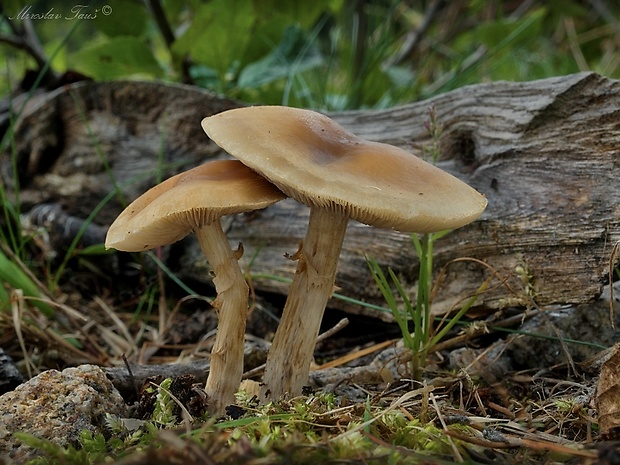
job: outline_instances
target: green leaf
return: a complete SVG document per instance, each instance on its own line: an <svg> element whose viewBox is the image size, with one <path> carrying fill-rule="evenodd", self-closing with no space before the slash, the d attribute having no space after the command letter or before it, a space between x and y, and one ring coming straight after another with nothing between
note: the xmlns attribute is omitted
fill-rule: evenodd
<svg viewBox="0 0 620 465"><path fill-rule="evenodd" d="M219 82L219 78L217 72L213 69L207 66L203 65L195 65L190 68L190 75L196 85L201 87L208 88L217 88Z"/></svg>
<svg viewBox="0 0 620 465"><path fill-rule="evenodd" d="M329 11L336 12L342 8L343 0L324 0L302 1L280 0L255 0L255 7L258 11L271 13L263 13L263 16L269 21L274 17L279 16L289 24L297 24L305 29L312 27L322 13Z"/></svg>
<svg viewBox="0 0 620 465"><path fill-rule="evenodd" d="M143 75L155 77L162 75L162 70L144 41L137 38L123 36L110 39L104 42L81 50L72 57L73 68L96 79L103 80L109 80L132 75Z"/></svg>
<svg viewBox="0 0 620 465"><path fill-rule="evenodd" d="M6 311L5 310L5 306L8 307L9 302L10 298L8 293L4 286L2 281L0 279L0 312Z"/></svg>
<svg viewBox="0 0 620 465"><path fill-rule="evenodd" d="M24 5L23 1L17 0L5 0L2 2L3 10L3 14L8 18L12 18L8 20L11 21L15 20L17 15L29 5Z"/></svg>
<svg viewBox="0 0 620 465"><path fill-rule="evenodd" d="M407 315L406 311L401 311L385 275L378 263L373 257L366 257L367 264L372 276L376 283L401 331L404 343L406 347L413 349L416 345L409 331ZM388 271L392 274L391 270Z"/></svg>
<svg viewBox="0 0 620 465"><path fill-rule="evenodd" d="M25 296L39 298L40 294L36 284L13 262L5 255L0 250L0 287L4 292L0 291L0 304L4 304L9 302L9 296L3 286L4 282L8 283L10 287L21 290ZM52 317L55 313L52 307L45 302L33 299L32 302L45 316Z"/></svg>
<svg viewBox="0 0 620 465"><path fill-rule="evenodd" d="M111 251L107 251L104 244L93 244L77 251L77 254L81 256L94 255L109 255Z"/></svg>
<svg viewBox="0 0 620 465"><path fill-rule="evenodd" d="M479 40L490 48L497 46L501 48L502 45L514 47L534 40L539 36L546 11L543 7L532 12L517 21L508 19L492 22L482 25L477 28L476 35Z"/></svg>
<svg viewBox="0 0 620 465"><path fill-rule="evenodd" d="M106 0L106 5L110 8L104 10L100 8L97 14L96 25L98 29L109 37L126 36L140 36L146 31L147 19L147 12L145 8L138 3L125 0ZM105 15L103 11L110 13Z"/></svg>
<svg viewBox="0 0 620 465"><path fill-rule="evenodd" d="M79 435L79 441L83 449L87 452L89 456L94 457L99 457L104 458L107 450L106 441L102 433L94 433L88 430L83 430Z"/></svg>
<svg viewBox="0 0 620 465"><path fill-rule="evenodd" d="M254 39L252 32L256 19L256 15L251 0L213 0L200 6L196 13L190 26L184 34L176 40L172 47L175 56L180 58L190 55L193 61L206 65L215 70L223 81L225 76L232 68L235 61L243 57L250 41Z"/></svg>
<svg viewBox="0 0 620 465"><path fill-rule="evenodd" d="M308 40L302 29L297 26L289 26L285 31L279 45L263 58L246 66L240 73L237 84L240 88L256 88L282 78L286 78L296 73L303 72L322 64L322 58L316 47L309 46Z"/></svg>
<svg viewBox="0 0 620 465"><path fill-rule="evenodd" d="M481 44L487 46L490 63L493 64L494 60L501 59L503 55L511 53L517 48L538 40L547 10L540 7L519 19L503 18L481 24L475 28L460 35L453 45L455 49L464 53L468 53L474 48Z"/></svg>

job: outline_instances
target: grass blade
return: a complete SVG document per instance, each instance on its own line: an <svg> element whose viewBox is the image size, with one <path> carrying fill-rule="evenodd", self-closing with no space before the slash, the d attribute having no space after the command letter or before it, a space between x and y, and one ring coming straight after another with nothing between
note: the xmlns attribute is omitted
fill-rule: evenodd
<svg viewBox="0 0 620 465"><path fill-rule="evenodd" d="M18 265L11 261L0 249L0 281L8 283L13 288L17 290L21 290L26 297L35 297L32 302L45 316L49 318L53 317L55 313L52 307L45 302L39 299L41 295L37 286ZM5 289L1 286L4 291L4 295L0 294L2 304L9 302L9 297Z"/></svg>

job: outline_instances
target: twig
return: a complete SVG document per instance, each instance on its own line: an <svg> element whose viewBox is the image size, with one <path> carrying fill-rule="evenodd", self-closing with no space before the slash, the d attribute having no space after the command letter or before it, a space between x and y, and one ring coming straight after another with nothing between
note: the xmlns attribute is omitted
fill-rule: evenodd
<svg viewBox="0 0 620 465"><path fill-rule="evenodd" d="M94 296L94 301L104 312L107 318L111 320L124 338L127 344L127 347L131 349L134 354L139 351L138 347L135 340L133 338L131 333L125 324L118 316L108 305L103 299L98 296Z"/></svg>
<svg viewBox="0 0 620 465"><path fill-rule="evenodd" d="M39 71L43 70L48 62L48 58L45 53L37 34L30 19L25 17L22 21L21 27L13 20L7 20L12 31L13 35L0 35L0 41L22 50L29 54L36 61ZM42 79L47 83L53 83L57 81L59 76L48 66Z"/></svg>
<svg viewBox="0 0 620 465"><path fill-rule="evenodd" d="M316 341L317 343L322 341L332 336L344 328L349 324L349 320L346 318L342 318L336 325L324 332L318 336Z"/></svg>
<svg viewBox="0 0 620 465"><path fill-rule="evenodd" d="M160 32L169 51L171 51L172 44L177 40L166 16L162 6L160 0L145 0L154 18ZM181 63L183 82L187 84L193 84L193 79L190 74L191 60L189 57L184 57Z"/></svg>
<svg viewBox="0 0 620 465"><path fill-rule="evenodd" d="M317 338L317 343L333 335L348 325L349 321L347 318L343 318L333 327L321 334ZM265 364L262 364L248 371L243 374L243 379L247 379L261 374L263 373L265 368Z"/></svg>
<svg viewBox="0 0 620 465"><path fill-rule="evenodd" d="M169 50L172 45L176 40L174 34L159 0L147 0L147 3L151 11L157 25Z"/></svg>
<svg viewBox="0 0 620 465"><path fill-rule="evenodd" d="M333 368L370 354L395 344L399 340L388 340L371 346L364 349L358 350L354 352L338 358L314 368L314 370L321 370L329 368Z"/></svg>
<svg viewBox="0 0 620 465"><path fill-rule="evenodd" d="M469 340L482 335L491 330L498 328L508 327L522 322L540 313L540 310L536 309L511 316L490 325L485 324L481 326L473 328L473 331L468 331L464 334L460 334L454 337L438 343L433 346L429 351L431 353L441 351L463 343Z"/></svg>
<svg viewBox="0 0 620 465"><path fill-rule="evenodd" d="M387 67L400 64L405 60L405 58L413 53L440 10L443 0L434 0L428 9L422 22L418 28L407 33L404 41L401 47L395 55L383 65Z"/></svg>
<svg viewBox="0 0 620 465"><path fill-rule="evenodd" d="M134 388L136 398L139 398L140 394L138 385L136 382L135 378L128 360L125 354L122 354L122 359L125 367L126 367L130 384L132 384Z"/></svg>
<svg viewBox="0 0 620 465"><path fill-rule="evenodd" d="M429 396L436 412L439 420L442 426L443 431L447 434L448 430L447 425L437 403L435 397L432 392L429 392ZM463 458L451 437L448 434L448 440L455 456L457 462L464 462Z"/></svg>
<svg viewBox="0 0 620 465"><path fill-rule="evenodd" d="M567 36L570 49L572 53L573 58L577 65L580 71L589 71L590 69L586 59L583 54L578 42L577 34L573 18L565 18L563 23Z"/></svg>
<svg viewBox="0 0 620 465"><path fill-rule="evenodd" d="M350 429L333 439L328 439L328 441L341 440L364 430L373 423L390 412L399 408L402 404L419 395L426 395L432 392L433 387L425 386L424 387L414 390L409 391L400 397L394 400L390 405L375 416L366 421L363 422Z"/></svg>
<svg viewBox="0 0 620 465"><path fill-rule="evenodd" d="M615 14L610 10L608 6L604 1L600 0L588 0L588 2L591 6L603 20L607 21L612 27L617 35L620 35L620 22L617 18Z"/></svg>
<svg viewBox="0 0 620 465"><path fill-rule="evenodd" d="M14 329L21 349L26 367L28 378L32 378L32 372L31 363L24 339L22 329L21 323L23 320L23 311L22 307L23 299L23 292L19 289L15 289L11 297L11 302L13 322Z"/></svg>
<svg viewBox="0 0 620 465"><path fill-rule="evenodd" d="M470 436L451 430L445 430L445 434L456 439L483 447L495 449L512 448L526 448L534 450L540 450L548 452L553 452L591 459L598 459L598 454L593 451L585 449L580 449L546 441L532 440L513 437L499 433L493 435L493 439L489 440ZM495 440L497 438L502 440Z"/></svg>

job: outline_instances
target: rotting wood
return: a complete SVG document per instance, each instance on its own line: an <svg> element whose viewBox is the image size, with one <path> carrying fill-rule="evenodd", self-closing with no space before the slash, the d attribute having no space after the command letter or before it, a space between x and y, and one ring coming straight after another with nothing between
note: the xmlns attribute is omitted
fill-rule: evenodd
<svg viewBox="0 0 620 465"><path fill-rule="evenodd" d="M598 297L607 276L612 247L620 238L620 83L592 73L583 73L550 79L518 83L500 82L470 86L424 101L385 110L352 111L330 115L352 132L372 140L390 143L418 153L430 140L424 125L432 104L444 129L440 141L442 156L439 165L487 195L490 204L481 219L446 236L436 243L435 271L458 257L471 257L485 262L507 280L479 297L478 303L495 309L512 305L582 303ZM30 104L18 124L15 138L23 205L27 210L43 202L59 203L67 214L84 219L114 187L111 177L120 185L127 201L133 199L156 181L207 159L224 156L203 134L199 123L203 117L241 104L190 87L138 82L81 83L41 96ZM246 261L253 256L252 273L291 276L296 265L283 256L294 253L304 235L309 210L288 199L258 214L237 216L227 224L230 242L244 244ZM414 290L418 263L408 235L350 222L336 280L342 294L374 303L382 302L366 266L363 254L373 255L381 265L389 266ZM446 310L473 293L489 274L491 269L470 260L450 264L434 299L435 309ZM189 239L175 249L180 256L174 268L182 278L209 281L195 241ZM121 209L121 201L110 201L93 220L106 226ZM286 293L288 284L268 279L253 279L255 290ZM334 299L330 305L354 312L390 319L387 314ZM10 165L5 154L2 160L3 181L10 187ZM107 173L102 159L106 159L111 171Z"/></svg>

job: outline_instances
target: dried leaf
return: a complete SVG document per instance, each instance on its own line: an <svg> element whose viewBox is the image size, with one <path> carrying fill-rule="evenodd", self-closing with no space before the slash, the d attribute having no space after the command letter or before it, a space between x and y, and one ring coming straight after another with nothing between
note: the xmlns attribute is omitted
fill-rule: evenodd
<svg viewBox="0 0 620 465"><path fill-rule="evenodd" d="M600 432L604 439L609 440L620 438L620 344L616 344L613 348L610 356L603 364L601 368L601 372L596 395L596 403L598 411Z"/></svg>

